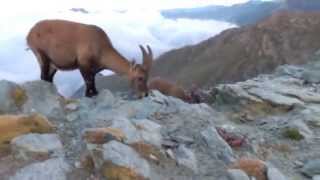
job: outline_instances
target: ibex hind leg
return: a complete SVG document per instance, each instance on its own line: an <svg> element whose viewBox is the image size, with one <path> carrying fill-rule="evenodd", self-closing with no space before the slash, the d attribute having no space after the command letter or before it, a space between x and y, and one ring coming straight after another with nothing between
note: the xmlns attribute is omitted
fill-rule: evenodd
<svg viewBox="0 0 320 180"><path fill-rule="evenodd" d="M54 76L56 74L57 70L57 68L51 63L50 62L49 69L49 73L48 82L51 82L52 84Z"/></svg>

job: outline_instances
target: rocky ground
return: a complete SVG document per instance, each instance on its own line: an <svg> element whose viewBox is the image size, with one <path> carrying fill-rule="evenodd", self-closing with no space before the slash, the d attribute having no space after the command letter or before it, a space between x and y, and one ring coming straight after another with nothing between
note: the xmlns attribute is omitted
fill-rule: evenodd
<svg viewBox="0 0 320 180"><path fill-rule="evenodd" d="M30 82L20 85L5 81L0 82L0 127L0 177L4 180L50 179L55 180L80 180L115 179L126 180L130 179L173 180L229 180L255 179L260 180L280 180L285 179L296 180L319 179L320 169L320 61L315 61L303 66L281 66L274 74L257 76L259 77L234 84L221 84L212 90L211 104L188 104L172 97L166 97L155 90L149 97L139 100L124 98L107 90L100 91L97 97L90 99L86 98L70 99L64 98L59 95L54 85L41 81Z"/></svg>

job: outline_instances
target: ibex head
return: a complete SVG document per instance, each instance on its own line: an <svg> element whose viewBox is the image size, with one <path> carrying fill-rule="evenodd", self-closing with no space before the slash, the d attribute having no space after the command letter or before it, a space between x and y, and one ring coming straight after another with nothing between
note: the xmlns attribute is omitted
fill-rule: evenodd
<svg viewBox="0 0 320 180"><path fill-rule="evenodd" d="M148 45L147 48L148 52L146 51L144 47L140 45L141 46L139 46L142 52L143 58L143 64L136 64L135 61L132 61L130 69L129 78L131 85L133 89L137 94L139 98L141 98L147 96L148 96L148 88L147 84L150 70L152 65L153 58L153 54L151 49Z"/></svg>

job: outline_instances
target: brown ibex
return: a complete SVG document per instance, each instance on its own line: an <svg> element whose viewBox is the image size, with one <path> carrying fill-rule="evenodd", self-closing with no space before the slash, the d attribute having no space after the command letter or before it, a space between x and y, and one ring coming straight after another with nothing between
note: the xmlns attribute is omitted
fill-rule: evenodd
<svg viewBox="0 0 320 180"><path fill-rule="evenodd" d="M95 75L100 71L106 69L110 70L118 74L125 75L136 92L139 97L148 96L148 91L147 84L149 71L152 64L153 57L151 48L147 45L148 53L140 44L139 46L143 55L143 64L137 64L130 62L115 49L106 33L100 28L96 26L63 20L43 20L34 25L27 36L27 41L28 45L35 55L41 68L41 79L50 82L52 82L57 69L62 70L70 70L79 69L86 85L86 96L90 97L98 94L95 85Z"/></svg>
<svg viewBox="0 0 320 180"><path fill-rule="evenodd" d="M173 83L163 79L159 77L154 77L156 78L151 79L149 83L148 84L148 88L151 90L157 90L163 94L168 96L172 96L180 99L186 102L191 102L191 96L187 94L185 90L181 87Z"/></svg>

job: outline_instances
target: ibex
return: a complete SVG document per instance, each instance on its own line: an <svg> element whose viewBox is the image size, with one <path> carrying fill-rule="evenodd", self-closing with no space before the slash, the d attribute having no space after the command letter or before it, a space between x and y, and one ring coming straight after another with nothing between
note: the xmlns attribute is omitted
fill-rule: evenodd
<svg viewBox="0 0 320 180"><path fill-rule="evenodd" d="M43 20L33 26L27 36L27 44L35 55L40 66L41 72L41 79L53 83L53 78L58 69L61 70L70 70L79 69L86 85L86 89L85 96L90 97L97 95L98 93L95 86L95 74L102 70L107 69L127 77L132 87L139 97L148 96L148 91L147 84L149 71L152 64L153 56L151 48L147 46L148 52L139 44L143 57L143 64L137 64L130 62L114 48L107 34L100 28L94 25L85 24L63 20Z"/></svg>
<svg viewBox="0 0 320 180"><path fill-rule="evenodd" d="M148 84L148 88L151 90L157 90L163 94L168 96L172 96L180 99L186 102L191 102L191 96L187 94L183 88L173 83L166 80L160 78L160 77L156 77L152 79L151 79L149 83Z"/></svg>

